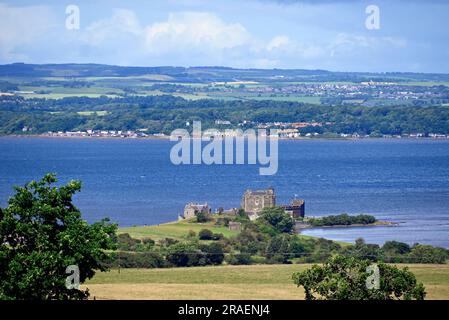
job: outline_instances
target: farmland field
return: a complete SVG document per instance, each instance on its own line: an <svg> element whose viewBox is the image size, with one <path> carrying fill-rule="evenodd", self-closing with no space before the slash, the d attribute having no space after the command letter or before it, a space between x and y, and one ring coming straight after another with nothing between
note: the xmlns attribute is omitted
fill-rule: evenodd
<svg viewBox="0 0 449 320"><path fill-rule="evenodd" d="M306 264L293 264L289 265L265 265L204 267L157 269L115 269L105 273L99 273L84 285L91 291L91 298L102 299L229 299L304 299L304 293L302 288L298 288L293 284L291 277L294 272L305 270L312 265ZM449 299L449 265L418 265L408 265L410 269L425 286L427 293L427 299ZM397 265L401 268L406 265Z"/></svg>

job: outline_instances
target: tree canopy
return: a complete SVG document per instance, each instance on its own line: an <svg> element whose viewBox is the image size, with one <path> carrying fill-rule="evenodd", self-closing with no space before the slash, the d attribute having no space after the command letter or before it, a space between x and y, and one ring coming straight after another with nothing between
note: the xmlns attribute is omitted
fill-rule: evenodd
<svg viewBox="0 0 449 320"><path fill-rule="evenodd" d="M354 257L336 256L326 261L322 266L318 265L314 265L309 269L302 272L294 273L292 277L295 285L304 287L306 298L308 300L322 299L333 300L423 300L426 294L425 289L422 283L418 283L414 275L406 268L400 269L395 266L389 265L382 263L375 265L378 269L378 287L371 287L367 285L367 280L374 275L367 267L372 266L372 262L367 260L358 259Z"/></svg>
<svg viewBox="0 0 449 320"><path fill-rule="evenodd" d="M289 233L293 231L295 223L293 219L287 214L283 208L279 207L267 207L262 210L259 220L266 223L272 227L278 232L283 233Z"/></svg>
<svg viewBox="0 0 449 320"><path fill-rule="evenodd" d="M66 267L71 266L77 266L79 270L79 283L83 283L87 279L92 278L96 270L105 271L106 267L99 261L106 261L108 257L107 250L115 249L116 238L115 234L117 227L106 219L93 224L89 224L81 218L81 212L72 204L72 196L81 189L81 181L71 181L67 184L58 188L52 185L57 182L55 174L46 174L41 181L33 181L22 187L16 187L14 196L9 199L7 208L1 210L0 221L0 299L86 299L89 295L88 290L66 287Z"/></svg>

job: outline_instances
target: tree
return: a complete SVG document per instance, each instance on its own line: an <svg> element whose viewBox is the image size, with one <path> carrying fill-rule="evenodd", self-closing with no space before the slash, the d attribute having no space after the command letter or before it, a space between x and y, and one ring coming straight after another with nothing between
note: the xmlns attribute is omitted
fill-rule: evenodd
<svg viewBox="0 0 449 320"><path fill-rule="evenodd" d="M0 299L86 299L89 295L88 290L72 289L66 288L66 267L73 265L78 266L80 273L80 284L94 276L96 270L105 271L106 267L102 264L110 257L106 250L116 249L116 238L115 234L117 226L109 223L107 219L93 224L89 224L81 218L81 213L72 203L72 196L81 189L81 183L77 181L71 181L66 185L58 188L51 185L57 181L54 174L47 174L40 182L33 181L22 187L15 187L16 194L9 199L7 208L3 209L0 218Z"/></svg>
<svg viewBox="0 0 449 320"><path fill-rule="evenodd" d="M410 262L415 263L427 263L444 264L449 257L449 251L443 248L435 247L428 245L415 244L410 251L409 256Z"/></svg>
<svg viewBox="0 0 449 320"><path fill-rule="evenodd" d="M204 223L210 221L210 214L206 212L202 211L198 211L196 214L196 221L199 223Z"/></svg>
<svg viewBox="0 0 449 320"><path fill-rule="evenodd" d="M214 235L212 231L208 229L203 229L199 231L198 235L200 240L212 240Z"/></svg>
<svg viewBox="0 0 449 320"><path fill-rule="evenodd" d="M266 250L265 254L269 262L276 263L287 263L291 255L289 251L290 247L290 242L289 235L277 235L279 236L272 237L269 241Z"/></svg>
<svg viewBox="0 0 449 320"><path fill-rule="evenodd" d="M247 253L237 253L235 254L230 254L229 257L228 255L226 260L228 264L233 265L247 265L251 264L251 256Z"/></svg>
<svg viewBox="0 0 449 320"><path fill-rule="evenodd" d="M408 244L396 241L386 241L382 247L382 251L394 254L404 254L409 253L411 249L409 245Z"/></svg>
<svg viewBox="0 0 449 320"><path fill-rule="evenodd" d="M286 213L283 208L279 207L267 207L262 210L261 216L261 220L269 224L279 232L284 233L288 233L292 232L295 224L294 220Z"/></svg>
<svg viewBox="0 0 449 320"><path fill-rule="evenodd" d="M303 285L307 300L321 299L338 300L410 300L414 299L419 300L423 300L426 294L425 289L422 283L418 283L414 275L406 268L402 269L382 263L377 264L379 271L379 288L370 288L367 284L368 277L374 276L367 268L373 263L367 260L361 260L353 257L337 256L326 261L323 266L314 265L309 269L302 272L294 273L292 277L294 282L298 287Z"/></svg>
<svg viewBox="0 0 449 320"><path fill-rule="evenodd" d="M356 258L362 259L366 260L377 261L380 255L381 255L381 251L379 245L375 244L366 244L365 240L363 238L359 238L355 240L355 244L356 245L345 248L345 253Z"/></svg>
<svg viewBox="0 0 449 320"><path fill-rule="evenodd" d="M118 244L118 249L124 251L135 251L137 246L143 242L139 239L135 239L130 236L129 233L122 233L124 234L120 234L117 236Z"/></svg>
<svg viewBox="0 0 449 320"><path fill-rule="evenodd" d="M206 265L206 260L204 255L202 251L192 243L176 243L168 248L168 253L166 257L167 261L175 266L180 267L185 267Z"/></svg>
<svg viewBox="0 0 449 320"><path fill-rule="evenodd" d="M223 262L224 258L224 252L223 247L220 243L214 242L216 243L212 243L209 245L203 245L201 248L202 250L205 254L207 260L207 264L218 265L219 265Z"/></svg>

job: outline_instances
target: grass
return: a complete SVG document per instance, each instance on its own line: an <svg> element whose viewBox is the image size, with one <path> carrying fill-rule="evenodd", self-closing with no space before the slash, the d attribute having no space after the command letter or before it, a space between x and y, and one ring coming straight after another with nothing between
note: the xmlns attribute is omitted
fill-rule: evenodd
<svg viewBox="0 0 449 320"><path fill-rule="evenodd" d="M119 233L129 233L131 237L140 239L149 237L154 240L158 240L166 238L172 238L178 240L186 239L188 233L192 229L197 235L199 231L203 229L208 229L215 233L222 233L226 237L232 237L239 233L235 231L230 231L227 227L217 226L213 222L203 223L195 223L187 221L182 221L178 222L173 222L152 226L140 226L124 228L120 228Z"/></svg>
<svg viewBox="0 0 449 320"><path fill-rule="evenodd" d="M61 99L69 97L81 97L98 98L102 96L106 96L112 98L119 97L118 95L110 94L87 93L53 93L45 94L32 93L28 94L18 94L21 96L25 98L26 99L38 98L51 99Z"/></svg>
<svg viewBox="0 0 449 320"><path fill-rule="evenodd" d="M94 115L99 116L105 116L109 114L109 112L107 111L80 111L76 114L83 116L90 116Z"/></svg>
<svg viewBox="0 0 449 320"><path fill-rule="evenodd" d="M167 238L170 238L178 240L187 240L189 231L193 231L198 235L199 231L203 229L208 229L215 233L220 233L228 238L237 235L238 231L231 231L226 227L215 225L215 221L204 223L197 223L190 221L176 221L158 225L148 226L138 226L119 228L118 233L128 233L131 237L139 239L150 238L156 241ZM350 245L350 243L339 241L334 241L344 247ZM299 237L306 239L311 239L316 237L298 234Z"/></svg>
<svg viewBox="0 0 449 320"><path fill-rule="evenodd" d="M302 289L295 286L291 279L293 273L310 268L311 264L292 264L288 265L265 265L233 266L227 265L208 267L147 269L114 269L106 273L99 273L84 285L89 288L91 295L97 299L184 299L188 300L203 299L304 299L304 293ZM119 229L119 233L129 233L132 237L141 239L150 237L154 240L159 240L165 238L173 238L179 240L185 240L190 229L197 233L202 229L209 229L215 233L221 233L228 237L236 236L237 232L229 230L225 227L217 226L213 222L203 223L195 223L187 221L181 221L162 224L155 226L138 226ZM449 265L431 265L416 264L407 266L425 286L428 293L427 299L449 299ZM407 265L398 265L402 267Z"/></svg>
<svg viewBox="0 0 449 320"><path fill-rule="evenodd" d="M190 268L152 269L121 269L120 272L116 269L106 273L99 273L84 285L89 288L92 296L98 299L216 299L304 299L304 293L302 289L295 286L291 279L293 273L310 268L311 264L296 264L292 265L265 265L198 267ZM449 299L449 265L418 265L408 265L419 281L423 282L426 288L428 299ZM406 265L397 265L403 267Z"/></svg>

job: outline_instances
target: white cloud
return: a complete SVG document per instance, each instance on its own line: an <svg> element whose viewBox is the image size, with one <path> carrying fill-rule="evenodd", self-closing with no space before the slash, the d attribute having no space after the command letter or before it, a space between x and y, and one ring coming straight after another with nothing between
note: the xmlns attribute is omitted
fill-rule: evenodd
<svg viewBox="0 0 449 320"><path fill-rule="evenodd" d="M352 64L356 57L364 58L372 52L398 50L407 46L407 42L400 38L360 35L348 33L337 33L323 37L311 38L307 35L278 34L269 38L263 33L256 30L252 32L239 22L224 20L215 13L189 11L169 13L166 19L149 23L140 22L135 11L124 9L115 9L110 17L99 19L75 32L64 28L64 15L58 16L47 7L33 6L9 6L0 3L0 60L4 62L27 61L40 63L49 62L64 62L71 61L131 65L221 65L248 68L253 67L303 67L308 66L321 67L332 66L350 58ZM27 59L26 53L35 59Z"/></svg>
<svg viewBox="0 0 449 320"><path fill-rule="evenodd" d="M142 32L137 16L133 11L124 9L114 9L114 12L111 18L103 19L94 22L88 26L81 36L83 40L93 45L99 45L106 41L114 40L118 36L124 35L129 36L140 36Z"/></svg>
<svg viewBox="0 0 449 320"><path fill-rule="evenodd" d="M351 34L341 33L336 36L333 42L329 45L330 55L334 56L337 54L345 54L351 53L355 54L359 50L364 50L369 49L373 50L380 49L387 47L402 48L406 47L407 43L405 39L390 37L370 37Z"/></svg>
<svg viewBox="0 0 449 320"><path fill-rule="evenodd" d="M50 8L43 6L14 7L6 4L0 3L0 60L5 61L14 62L27 60L27 56L24 50L18 51L19 47L35 43L55 24L50 23L54 20Z"/></svg>
<svg viewBox="0 0 449 320"><path fill-rule="evenodd" d="M277 36L272 39L269 42L266 47L267 50L270 51L277 49L278 49L289 46L291 43L290 39L286 36L284 35L280 35L282 36Z"/></svg>
<svg viewBox="0 0 449 320"><path fill-rule="evenodd" d="M161 53L174 50L199 49L207 51L229 49L250 44L251 40L251 36L245 28L240 23L226 23L214 14L205 12L183 12L179 13L171 13L167 21L155 23L145 28L145 36L146 46L149 52L156 52Z"/></svg>

